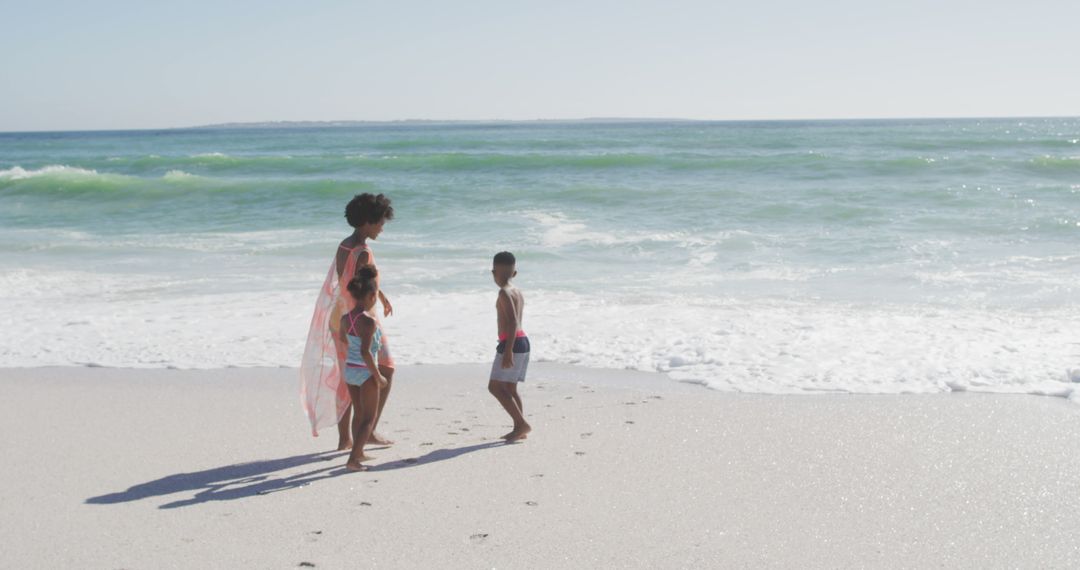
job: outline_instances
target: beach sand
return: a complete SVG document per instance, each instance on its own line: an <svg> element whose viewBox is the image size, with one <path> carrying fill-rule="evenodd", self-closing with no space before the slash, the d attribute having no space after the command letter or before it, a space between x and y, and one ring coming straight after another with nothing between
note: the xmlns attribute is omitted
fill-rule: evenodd
<svg viewBox="0 0 1080 570"><path fill-rule="evenodd" d="M345 473L333 430L313 439L298 403L296 369L156 370L84 368L0 369L0 432L5 466L0 473L0 568L429 568L948 567L1080 567L1080 407L1058 398L972 394L889 396L773 396L721 393L654 375L536 364L521 392L535 433L525 442L508 446L494 439L509 430L509 419L486 390L486 365L405 367L399 371L380 431L397 442L389 449L374 449L370 473Z"/></svg>

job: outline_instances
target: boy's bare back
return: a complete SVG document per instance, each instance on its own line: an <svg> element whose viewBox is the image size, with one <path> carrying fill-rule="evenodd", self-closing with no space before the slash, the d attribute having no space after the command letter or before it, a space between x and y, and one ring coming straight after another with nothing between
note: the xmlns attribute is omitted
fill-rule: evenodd
<svg viewBox="0 0 1080 570"><path fill-rule="evenodd" d="M501 288L496 305L498 331L502 334L514 335L523 328L524 297L522 291L511 284Z"/></svg>

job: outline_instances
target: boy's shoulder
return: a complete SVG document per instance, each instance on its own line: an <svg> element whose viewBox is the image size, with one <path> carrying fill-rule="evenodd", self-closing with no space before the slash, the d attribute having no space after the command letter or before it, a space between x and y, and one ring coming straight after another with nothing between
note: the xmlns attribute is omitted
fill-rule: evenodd
<svg viewBox="0 0 1080 570"><path fill-rule="evenodd" d="M508 285L505 287L500 287L498 297L499 301L506 300L512 302L516 300L523 299L524 296L522 291L518 288L512 285Z"/></svg>

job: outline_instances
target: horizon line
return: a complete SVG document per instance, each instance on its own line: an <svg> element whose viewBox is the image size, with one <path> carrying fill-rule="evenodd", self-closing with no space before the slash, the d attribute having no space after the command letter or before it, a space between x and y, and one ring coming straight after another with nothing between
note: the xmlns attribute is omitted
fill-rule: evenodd
<svg viewBox="0 0 1080 570"><path fill-rule="evenodd" d="M293 128L304 127L335 127L393 125L454 124L488 125L499 124L550 123L624 123L647 122L718 123L790 123L878 121L983 120L1079 119L1080 115L1002 115L998 116L935 116L877 117L780 118L710 119L675 117L602 117L511 119L421 119L417 118L376 120L354 119L328 120L277 120L213 123L190 126L86 129L0 130L0 134L118 133L123 132L235 129L240 130L279 127Z"/></svg>

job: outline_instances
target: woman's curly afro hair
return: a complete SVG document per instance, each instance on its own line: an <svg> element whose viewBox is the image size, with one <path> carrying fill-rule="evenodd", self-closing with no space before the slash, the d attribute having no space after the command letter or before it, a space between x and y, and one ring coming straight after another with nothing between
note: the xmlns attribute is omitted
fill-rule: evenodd
<svg viewBox="0 0 1080 570"><path fill-rule="evenodd" d="M393 219L394 212L390 199L383 194L374 195L369 193L363 193L354 196L345 209L345 217L350 226L357 228L367 223L377 223L381 221Z"/></svg>

